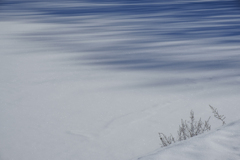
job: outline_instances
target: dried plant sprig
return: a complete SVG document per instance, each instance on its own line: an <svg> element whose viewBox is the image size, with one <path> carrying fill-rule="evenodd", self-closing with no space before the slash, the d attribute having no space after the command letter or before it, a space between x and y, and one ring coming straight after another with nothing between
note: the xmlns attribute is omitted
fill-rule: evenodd
<svg viewBox="0 0 240 160"><path fill-rule="evenodd" d="M176 142L175 141L175 140L173 136L171 134L168 138L165 134L162 133L159 133L159 137L161 141L162 145L162 147L168 146L169 145Z"/></svg>
<svg viewBox="0 0 240 160"><path fill-rule="evenodd" d="M188 123L185 119L185 122L182 118L181 123L179 126L179 129L177 133L178 133L178 139L176 140L180 141L185 140L192 137L196 136L205 132L205 131L209 131L211 129L211 125L209 124L210 116L208 120L203 123L200 117L199 121L195 121L194 113L192 110L190 113L190 120ZM164 147L176 142L173 136L171 135L168 137L164 134L163 133L159 133L159 135L161 142L162 147Z"/></svg>
<svg viewBox="0 0 240 160"><path fill-rule="evenodd" d="M227 124L225 122L225 118L227 118L223 115L219 115L217 108L215 108L210 105L208 106L212 109L212 113L214 113L214 117L222 121L222 125L223 125Z"/></svg>

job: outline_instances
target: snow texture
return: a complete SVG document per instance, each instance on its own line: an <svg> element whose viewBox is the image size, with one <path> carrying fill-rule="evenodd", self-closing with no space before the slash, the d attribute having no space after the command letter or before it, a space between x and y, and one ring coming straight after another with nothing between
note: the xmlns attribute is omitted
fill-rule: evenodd
<svg viewBox="0 0 240 160"><path fill-rule="evenodd" d="M164 1L158 0L144 1L106 0L102 1L92 0L88 1L78 0L66 1L62 0L42 1L26 0L20 1L12 0L0 1L0 146L0 160L116 160L141 159L223 159L239 160L239 132L240 60L240 6L238 0L176 0ZM176 137L178 126L182 119L188 119L190 110L193 110L196 118L206 119L211 116L212 131L166 148L161 148L158 133L172 134ZM221 122L213 118L209 104L218 109L219 113L226 116L226 126L219 128Z"/></svg>

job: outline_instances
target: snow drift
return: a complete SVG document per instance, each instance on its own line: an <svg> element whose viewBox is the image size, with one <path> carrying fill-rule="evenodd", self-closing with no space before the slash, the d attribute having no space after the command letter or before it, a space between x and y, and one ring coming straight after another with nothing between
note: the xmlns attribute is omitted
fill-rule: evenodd
<svg viewBox="0 0 240 160"><path fill-rule="evenodd" d="M219 128L211 132L201 135L192 138L172 145L168 147L159 149L151 153L140 157L136 159L141 160L157 160L161 159L176 160L204 160L209 159L227 160L227 159L231 160L235 160L240 159L240 129L239 131L240 125L240 119L227 125Z"/></svg>

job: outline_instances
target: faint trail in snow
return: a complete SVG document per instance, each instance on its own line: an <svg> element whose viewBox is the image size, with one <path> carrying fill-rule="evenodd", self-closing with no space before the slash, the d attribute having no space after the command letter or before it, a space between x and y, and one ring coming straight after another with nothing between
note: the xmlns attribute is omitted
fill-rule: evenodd
<svg viewBox="0 0 240 160"><path fill-rule="evenodd" d="M114 118L104 125L106 126L103 127L103 131L105 135L106 130L107 132L116 129L114 128L118 128L123 125L131 125L131 124L146 120L147 119L160 112L158 111L160 110L164 110L164 109L168 110L171 103L172 102L166 102L165 104L161 105L157 104L152 106L153 107L146 108L139 111L133 112L117 117Z"/></svg>
<svg viewBox="0 0 240 160"><path fill-rule="evenodd" d="M82 134L82 132L77 130L68 130L70 131L66 131L66 135L67 134L80 137L81 138L84 140L88 140L93 138L92 137L88 135Z"/></svg>

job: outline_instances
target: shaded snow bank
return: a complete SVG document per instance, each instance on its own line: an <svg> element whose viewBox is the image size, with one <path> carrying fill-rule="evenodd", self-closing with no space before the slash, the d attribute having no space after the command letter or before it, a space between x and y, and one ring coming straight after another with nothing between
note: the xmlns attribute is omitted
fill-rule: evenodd
<svg viewBox="0 0 240 160"><path fill-rule="evenodd" d="M240 119L216 130L193 138L185 141L179 142L170 146L165 148L161 148L150 154L137 158L140 160L157 160L161 159L174 160L176 159L181 160L181 159L186 160L204 160L208 159L214 160L212 159L223 160L240 160L240 129L239 131L240 125Z"/></svg>

